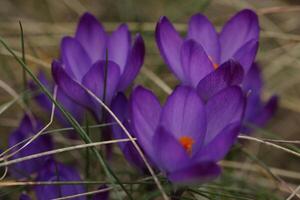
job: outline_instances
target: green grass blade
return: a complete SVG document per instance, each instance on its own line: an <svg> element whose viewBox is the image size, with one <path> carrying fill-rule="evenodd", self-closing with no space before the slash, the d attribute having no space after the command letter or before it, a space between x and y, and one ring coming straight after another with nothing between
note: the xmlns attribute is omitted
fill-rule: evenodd
<svg viewBox="0 0 300 200"><path fill-rule="evenodd" d="M44 93L55 105L62 113L79 134L82 140L87 144L92 142L84 130L71 114L66 111L61 104L56 101L53 97L51 93L50 93L27 66L22 60L18 58L18 57L10 47L6 44L2 38L0 38L0 42L17 61L21 66L30 76L33 80L39 87ZM115 183L119 185L123 190L125 192L129 199L133 200L133 199L130 194L122 183L120 182L118 178L113 172L102 156L97 150L95 147L92 147L92 151L93 153L97 158L99 162L102 166L103 167L106 174L109 178L112 183Z"/></svg>

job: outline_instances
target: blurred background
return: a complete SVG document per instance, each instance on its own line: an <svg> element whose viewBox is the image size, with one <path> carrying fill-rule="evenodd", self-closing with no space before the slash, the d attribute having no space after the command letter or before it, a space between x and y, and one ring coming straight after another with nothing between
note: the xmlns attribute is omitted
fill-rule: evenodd
<svg viewBox="0 0 300 200"><path fill-rule="evenodd" d="M72 0L0 0L0 36L21 56L21 43L19 21L21 21L24 31L24 39L27 64L35 72L42 69L50 75L50 64L52 59L59 57L59 48L61 37L68 35L73 35L80 15L86 11L93 13L102 23L107 31L112 31L121 23L128 23L133 35L139 31L146 41L146 60L142 70L135 83L144 85L152 89L164 100L167 94L168 87L173 88L178 83L168 70L158 52L154 37L155 26L160 16L167 16L184 36L190 16L198 12L204 13L216 26L219 31L222 26L233 14L244 8L249 8L255 10L259 16L261 29L260 49L258 53L257 60L260 64L265 82L264 98L266 99L273 94L279 95L280 99L279 109L275 116L263 130L257 130L254 136L260 138L269 137L290 140L299 140L300 134L300 0L294 0L157 0ZM300 183L300 158L266 145L248 142L245 149L253 155L266 166L279 169L286 173L283 178L294 187ZM4 105L20 94L23 89L22 69L3 47L0 47L0 105ZM19 121L23 114L21 107L16 104L1 114L0 121L1 149L5 149L7 144L7 137L11 130L18 126ZM253 171L251 167L255 161L241 156L236 158L242 164L236 168L250 167L244 171ZM49 116L43 113L34 102L30 100L30 109L47 121ZM270 183L267 188L271 191L277 188ZM251 176L248 181L256 182L256 177ZM266 175L258 172L258 177ZM287 194L283 192L279 195L286 196ZM66 142L61 138L62 145Z"/></svg>

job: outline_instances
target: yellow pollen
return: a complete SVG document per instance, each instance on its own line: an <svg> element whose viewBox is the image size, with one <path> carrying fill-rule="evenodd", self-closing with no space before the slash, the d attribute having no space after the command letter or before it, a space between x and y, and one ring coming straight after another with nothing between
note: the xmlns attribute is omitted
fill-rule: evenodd
<svg viewBox="0 0 300 200"><path fill-rule="evenodd" d="M179 141L183 147L187 152L189 154L191 154L192 150L192 147L194 143L194 141L191 137L185 136L183 136L179 138Z"/></svg>
<svg viewBox="0 0 300 200"><path fill-rule="evenodd" d="M219 66L219 64L215 63L212 57L210 56L208 56L213 65L214 69L216 70Z"/></svg>

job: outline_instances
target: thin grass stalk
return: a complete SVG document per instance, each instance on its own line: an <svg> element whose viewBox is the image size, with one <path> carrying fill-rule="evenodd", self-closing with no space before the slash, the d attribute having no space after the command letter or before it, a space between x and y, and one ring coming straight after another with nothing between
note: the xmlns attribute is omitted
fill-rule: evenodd
<svg viewBox="0 0 300 200"><path fill-rule="evenodd" d="M58 102L54 100L50 92L45 87L31 71L24 62L20 59L18 57L14 52L4 41L1 37L0 42L7 50L17 61L21 66L30 76L33 80L45 94L55 105L62 113L76 130L84 141L86 143L90 143L92 142L83 129L73 116L66 111ZM93 146L92 151L97 158L100 164L101 164L112 183L116 183L121 186L121 187L126 194L129 198L129 199L133 200L130 194L129 193L119 180L118 178L113 172L104 160L101 154L94 147Z"/></svg>
<svg viewBox="0 0 300 200"><path fill-rule="evenodd" d="M73 199L79 197L91 195L97 194L109 191L114 188L110 187L107 187L109 188L106 188L98 190L90 191L91 192L80 193L75 195L71 195L58 198L52 199L55 200L62 200Z"/></svg>
<svg viewBox="0 0 300 200"><path fill-rule="evenodd" d="M86 148L85 157L85 177L88 181L90 177L90 149L88 148ZM90 137L90 132L88 127L89 125L87 113L85 113L85 128L88 136ZM88 190L89 189L88 185L86 185L86 189Z"/></svg>
<svg viewBox="0 0 300 200"><path fill-rule="evenodd" d="M21 44L22 54L22 60L26 65L25 51L24 34L23 27L21 21L19 21L20 31ZM27 79L26 72L23 68L22 72L23 84L23 91L26 91L27 89ZM27 95L23 97L24 104L28 106L29 102L27 96Z"/></svg>
<svg viewBox="0 0 300 200"><path fill-rule="evenodd" d="M291 192L293 192L293 189L281 178L272 172L269 167L257 158L256 156L252 155L246 151L242 149L245 154L251 158L249 159L251 159L257 163L270 175L271 175L273 179L274 179L278 182L277 185L281 184L282 185L288 190ZM296 195L299 197L300 199L300 196Z"/></svg>
<svg viewBox="0 0 300 200"><path fill-rule="evenodd" d="M300 157L300 153L298 153L294 151L289 149L273 143L266 141L262 139L259 139L254 137L243 135L239 135L238 138L241 139L248 140L264 144L270 146L271 146L284 151L294 155L298 157Z"/></svg>
<svg viewBox="0 0 300 200"><path fill-rule="evenodd" d="M81 149L90 147L101 146L101 145L117 143L122 142L127 142L132 140L130 139L119 139L117 140L112 140L99 142L95 142L86 144L76 145L68 147L56 149L39 153L26 156L20 158L14 159L0 163L0 167L8 166L14 164L25 161L33 159L38 158L45 156L52 155L65 152L72 151L77 149ZM134 142L136 139L137 138L133 138Z"/></svg>
<svg viewBox="0 0 300 200"><path fill-rule="evenodd" d="M52 105L50 119L48 123L36 134L28 141L21 147L12 153L8 155L2 154L4 153L0 154L0 161L6 160L15 155L31 143L40 136L43 132L45 130L52 124L54 117L55 106L53 103ZM57 89L56 87L54 90L54 100L56 99ZM1 158L1 156L2 156L5 155L4 158Z"/></svg>
<svg viewBox="0 0 300 200"><path fill-rule="evenodd" d="M137 144L131 135L122 123L118 118L112 111L104 102L88 89L85 87L81 85L81 87L103 107L113 118L118 124L125 133L132 143L138 152L142 159L148 169L154 180L157 186L160 191L162 196L165 200L169 200L169 198L166 194L160 182L154 172L154 171L150 165L144 154L141 149Z"/></svg>
<svg viewBox="0 0 300 200"><path fill-rule="evenodd" d="M300 190L300 184L288 197L286 200L292 200L294 196L296 196Z"/></svg>
<svg viewBox="0 0 300 200"><path fill-rule="evenodd" d="M35 135L31 136L23 140L11 147L7 149L0 154L0 158L1 157L5 154L6 154L13 149L28 141L32 138L35 137L33 136ZM65 128L55 129L47 131L45 131L40 135L43 135L52 133L56 133L58 131L66 131L75 130L75 129L71 127L69 128ZM116 123L108 123L106 124L102 124L89 126L88 128L91 129L96 128L103 127L115 124Z"/></svg>

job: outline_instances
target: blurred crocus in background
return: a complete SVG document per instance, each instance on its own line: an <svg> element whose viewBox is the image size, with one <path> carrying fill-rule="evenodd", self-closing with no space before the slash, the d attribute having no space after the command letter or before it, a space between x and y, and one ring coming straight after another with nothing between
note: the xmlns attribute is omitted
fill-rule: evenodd
<svg viewBox="0 0 300 200"><path fill-rule="evenodd" d="M96 194L92 197L92 200L109 200L109 191L102 191ZM99 190L103 190L107 189L107 186L106 185L102 185L97 189Z"/></svg>
<svg viewBox="0 0 300 200"><path fill-rule="evenodd" d="M22 193L19 198L19 200L31 200L31 198L26 194Z"/></svg>
<svg viewBox="0 0 300 200"><path fill-rule="evenodd" d="M211 97L205 105L194 88L183 86L178 86L168 98L163 108L156 97L152 92L141 87L136 88L131 95L130 103L131 115L130 119L137 138L146 153L152 161L168 178L171 182L183 184L193 182L204 182L216 177L220 174L220 169L216 162L222 159L227 153L239 134L242 118L244 112L245 100L242 90L236 86L226 88Z"/></svg>
<svg viewBox="0 0 300 200"><path fill-rule="evenodd" d="M187 60L197 59L202 61L194 64L193 69L201 68L201 73L198 73L198 82L206 75L219 67L223 63L230 59L238 61L242 66L246 75L255 58L258 49L259 31L258 17L253 11L245 9L239 12L228 21L224 26L221 32L218 34L210 21L202 14L196 14L190 18L186 39L182 39L166 16L161 18L156 27L156 41L163 58L170 69L182 83L190 85L185 64ZM193 86L197 85L192 82Z"/></svg>
<svg viewBox="0 0 300 200"><path fill-rule="evenodd" d="M38 120L33 117L29 117L27 114L25 114L19 125L17 129L12 132L9 137L9 147L12 147L22 141L28 139L36 134L41 130L43 126ZM35 173L42 169L45 163L46 159L48 159L52 156L44 156L42 157L33 159L17 163L13 165L9 168L12 175L17 178L29 178L31 174ZM15 159L51 150L53 146L51 138L49 135L41 135L23 149L22 149L10 159ZM21 146L25 144L25 143L13 148L11 152L18 150Z"/></svg>
<svg viewBox="0 0 300 200"><path fill-rule="evenodd" d="M52 73L55 80L59 87L73 100L89 109L93 114L97 121L101 121L102 116L101 107L92 97L88 95L82 87L83 86L92 91L98 97L108 105L110 105L111 101L118 91L122 91L126 89L135 78L139 71L143 63L145 51L144 43L141 36L137 34L132 45L130 33L126 24L120 25L116 30L109 35L105 31L102 26L93 15L86 13L80 18L75 37L63 37L61 44L61 59L53 61L52 66Z"/></svg>
<svg viewBox="0 0 300 200"><path fill-rule="evenodd" d="M246 110L245 115L244 124L242 132L248 134L254 129L250 126L258 126L258 127L262 126L269 121L276 111L278 106L278 97L275 95L271 96L265 103L262 99L262 95L263 87L264 86L262 76L259 65L256 63L254 63L247 74L242 84L244 92L248 94Z"/></svg>
<svg viewBox="0 0 300 200"><path fill-rule="evenodd" d="M40 171L36 179L36 181L81 181L81 179L79 173L72 167L63 164L52 159L51 160L50 158L44 166L43 170ZM42 200L48 200L65 196L74 195L78 194L83 193L86 191L84 185L76 184L70 184L68 185L36 185L34 188L37 199ZM79 197L73 198L71 199L78 200L87 200L86 196L83 196Z"/></svg>

